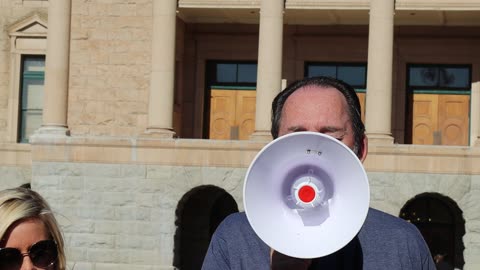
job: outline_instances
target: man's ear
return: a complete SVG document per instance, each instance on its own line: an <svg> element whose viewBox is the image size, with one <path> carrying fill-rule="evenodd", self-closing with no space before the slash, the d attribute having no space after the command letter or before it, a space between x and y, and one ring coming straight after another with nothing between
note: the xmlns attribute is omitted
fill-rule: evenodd
<svg viewBox="0 0 480 270"><path fill-rule="evenodd" d="M363 136L363 137L361 150L359 154L359 158L362 163L363 163L367 156L368 150L368 139L366 135Z"/></svg>

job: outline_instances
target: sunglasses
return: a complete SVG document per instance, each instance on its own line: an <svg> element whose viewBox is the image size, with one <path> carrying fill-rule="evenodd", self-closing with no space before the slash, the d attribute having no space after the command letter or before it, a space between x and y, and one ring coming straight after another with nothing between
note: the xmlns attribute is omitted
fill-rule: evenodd
<svg viewBox="0 0 480 270"><path fill-rule="evenodd" d="M34 266L41 268L46 268L52 265L56 262L58 254L56 243L52 240L42 240L32 245L29 249L27 253L23 253L19 250L15 248L0 248L0 270L17 270L21 268L25 256L29 256Z"/></svg>

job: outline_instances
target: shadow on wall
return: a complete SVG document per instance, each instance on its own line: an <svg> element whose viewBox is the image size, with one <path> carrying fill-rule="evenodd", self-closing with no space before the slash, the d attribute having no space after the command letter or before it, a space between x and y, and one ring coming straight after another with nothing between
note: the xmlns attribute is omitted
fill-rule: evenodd
<svg viewBox="0 0 480 270"><path fill-rule="evenodd" d="M432 256L443 255L445 262L457 268L462 269L464 265L464 259L463 254L464 250L464 246L462 238L465 233L465 220L463 219L462 212L455 201L448 197L438 193L424 193L416 196L407 202L400 211L400 217L412 223L419 229L428 245Z"/></svg>
<svg viewBox="0 0 480 270"><path fill-rule="evenodd" d="M204 185L192 189L185 194L178 203L176 211L176 219L175 224L177 227L174 238L174 258L173 265L177 268L183 270L200 269L209 244L212 236L214 232L223 219L232 213L238 212L238 208L237 204L231 195L223 189L212 185Z"/></svg>

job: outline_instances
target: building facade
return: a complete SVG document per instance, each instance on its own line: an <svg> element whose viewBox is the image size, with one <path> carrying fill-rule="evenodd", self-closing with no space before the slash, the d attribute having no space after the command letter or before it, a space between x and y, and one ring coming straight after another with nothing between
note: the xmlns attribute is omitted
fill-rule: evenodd
<svg viewBox="0 0 480 270"><path fill-rule="evenodd" d="M337 77L352 84L360 98L369 141L369 153L365 164L371 187L371 206L411 221L421 230L433 254L447 254L448 262L460 269L479 269L480 262L480 83L480 0L345 0L339 1L285 0L161 0L0 0L0 172L2 189L28 183L49 200L61 223L67 244L69 265L77 269L198 269L213 231L224 216L243 209L242 188L246 170L256 153L270 140L270 101L285 84L307 76L324 75Z"/></svg>

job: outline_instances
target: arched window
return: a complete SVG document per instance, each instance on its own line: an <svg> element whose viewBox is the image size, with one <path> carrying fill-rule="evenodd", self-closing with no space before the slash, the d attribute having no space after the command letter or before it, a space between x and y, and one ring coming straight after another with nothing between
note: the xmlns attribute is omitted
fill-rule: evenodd
<svg viewBox="0 0 480 270"><path fill-rule="evenodd" d="M194 188L185 194L179 202L176 211L176 220L175 224L177 227L174 240L174 260L173 265L181 270L200 269L213 233L224 218L230 214L238 211L238 205L230 194L221 188L211 185L206 185Z"/></svg>
<svg viewBox="0 0 480 270"><path fill-rule="evenodd" d="M464 264L463 252L464 248L462 237L465 233L465 222L462 216L462 212L456 203L452 199L437 193L423 193L408 201L401 210L400 217L414 224L419 229L428 245L432 256L439 254L446 255L445 260L451 265L457 268L462 268Z"/></svg>

